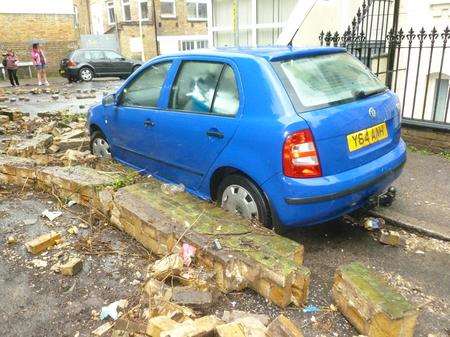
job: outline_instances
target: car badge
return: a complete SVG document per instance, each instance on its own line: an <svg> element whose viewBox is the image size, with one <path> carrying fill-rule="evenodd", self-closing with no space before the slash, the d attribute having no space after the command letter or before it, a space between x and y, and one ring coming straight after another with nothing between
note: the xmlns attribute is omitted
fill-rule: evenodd
<svg viewBox="0 0 450 337"><path fill-rule="evenodd" d="M368 112L370 117L373 119L377 117L377 111L372 107L370 108L369 108Z"/></svg>

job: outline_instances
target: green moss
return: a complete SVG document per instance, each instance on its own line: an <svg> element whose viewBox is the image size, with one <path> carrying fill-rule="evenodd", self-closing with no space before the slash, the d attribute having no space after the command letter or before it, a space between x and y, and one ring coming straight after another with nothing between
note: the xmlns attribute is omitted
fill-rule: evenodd
<svg viewBox="0 0 450 337"><path fill-rule="evenodd" d="M358 292L372 303L379 305L386 314L393 319L397 319L402 317L407 313L413 309L412 305L401 295L387 285L381 277L375 274L360 263L354 262L341 268L344 278L349 279L351 283L355 286Z"/></svg>

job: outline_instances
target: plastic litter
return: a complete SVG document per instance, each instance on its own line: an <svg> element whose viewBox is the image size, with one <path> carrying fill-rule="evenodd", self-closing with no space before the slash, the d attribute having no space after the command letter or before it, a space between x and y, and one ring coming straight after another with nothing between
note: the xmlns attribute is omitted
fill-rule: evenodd
<svg viewBox="0 0 450 337"><path fill-rule="evenodd" d="M214 249L219 250L223 249L222 248L222 246L219 240L217 239L216 238L213 242L213 245Z"/></svg>
<svg viewBox="0 0 450 337"><path fill-rule="evenodd" d="M68 207L71 207L77 204L77 202L73 200L70 200L67 204Z"/></svg>
<svg viewBox="0 0 450 337"><path fill-rule="evenodd" d="M319 309L317 306L313 305L309 305L304 308L303 307L303 312L306 313L315 313L320 311L320 307Z"/></svg>
<svg viewBox="0 0 450 337"><path fill-rule="evenodd" d="M47 218L51 221L55 220L57 218L62 215L62 212L60 211L53 211L45 210L42 214L42 216Z"/></svg>
<svg viewBox="0 0 450 337"><path fill-rule="evenodd" d="M192 259L195 257L196 249L195 247L190 245L186 243L184 243L180 252L180 256L181 256L183 260L183 264L187 267L189 267L192 262Z"/></svg>
<svg viewBox="0 0 450 337"><path fill-rule="evenodd" d="M102 307L100 315L100 319L103 320L107 318L107 317L111 317L113 320L117 320L119 316L118 309L119 308L124 309L128 305L128 301L126 299L122 299L112 303L107 306Z"/></svg>
<svg viewBox="0 0 450 337"><path fill-rule="evenodd" d="M368 230L376 230L381 228L384 224L384 220L380 218L375 218L372 217L364 219L363 224L364 228Z"/></svg>

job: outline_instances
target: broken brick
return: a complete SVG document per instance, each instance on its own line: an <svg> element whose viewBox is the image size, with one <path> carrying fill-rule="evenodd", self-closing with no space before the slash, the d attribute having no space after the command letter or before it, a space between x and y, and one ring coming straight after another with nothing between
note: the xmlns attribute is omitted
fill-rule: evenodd
<svg viewBox="0 0 450 337"><path fill-rule="evenodd" d="M82 269L83 265L83 261L79 258L70 258L67 262L61 265L60 266L60 271L62 275L71 276L73 276L79 273Z"/></svg>
<svg viewBox="0 0 450 337"><path fill-rule="evenodd" d="M245 333L244 332L244 327L239 323L227 323L229 324L220 325L216 327L216 332L218 337L246 337Z"/></svg>
<svg viewBox="0 0 450 337"><path fill-rule="evenodd" d="M207 291L198 290L188 286L181 286L172 288L172 295L171 300L176 303L182 305L188 306L197 309L206 308L211 306L213 301L211 293Z"/></svg>
<svg viewBox="0 0 450 337"><path fill-rule="evenodd" d="M148 323L146 333L152 337L161 337L161 333L172 329L180 324L166 316L158 316L150 319Z"/></svg>
<svg viewBox="0 0 450 337"><path fill-rule="evenodd" d="M386 284L382 277L365 267L359 263L355 262L341 267L336 272L332 292L333 298L338 308L347 319L356 329L360 333L372 337L413 337L418 312L406 299L392 288Z"/></svg>
<svg viewBox="0 0 450 337"><path fill-rule="evenodd" d="M61 242L61 237L60 233L54 232L52 231L51 233L42 235L30 241L29 241L25 244L28 251L29 252L35 255L39 254L50 247L57 244L60 240Z"/></svg>
<svg viewBox="0 0 450 337"><path fill-rule="evenodd" d="M177 254L173 254L155 262L152 267L152 276L157 279L160 280L164 279L171 275L179 275L183 267L183 261L181 257Z"/></svg>
<svg viewBox="0 0 450 337"><path fill-rule="evenodd" d="M267 337L303 337L302 332L295 326L293 322L283 315L279 315L268 327L267 332Z"/></svg>
<svg viewBox="0 0 450 337"><path fill-rule="evenodd" d="M395 231L390 231L382 230L380 236L379 241L384 244L394 246L399 246L401 242L399 233Z"/></svg>

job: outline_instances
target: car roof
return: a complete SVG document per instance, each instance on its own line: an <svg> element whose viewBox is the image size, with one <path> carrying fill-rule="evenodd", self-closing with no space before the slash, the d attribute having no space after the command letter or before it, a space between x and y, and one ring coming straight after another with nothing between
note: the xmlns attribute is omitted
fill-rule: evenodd
<svg viewBox="0 0 450 337"><path fill-rule="evenodd" d="M215 56L231 58L263 58L269 61L280 61L295 58L336 53L345 52L346 48L330 47L324 47L304 48L281 46L272 46L270 47L257 47L253 48L231 47L207 49L202 49L182 52L168 55L168 54L162 56L167 57L176 57L189 55L208 56Z"/></svg>

